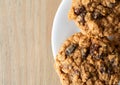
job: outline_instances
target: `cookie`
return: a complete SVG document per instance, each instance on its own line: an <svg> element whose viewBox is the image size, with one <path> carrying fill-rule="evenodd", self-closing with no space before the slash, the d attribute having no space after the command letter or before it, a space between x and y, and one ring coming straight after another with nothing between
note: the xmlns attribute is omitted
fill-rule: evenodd
<svg viewBox="0 0 120 85"><path fill-rule="evenodd" d="M120 33L120 0L72 0L72 5L70 10L68 14L68 16L70 20L74 20L77 25L81 30L81 31L83 34L87 34L97 36L103 37L104 36L109 36L115 33Z"/></svg>
<svg viewBox="0 0 120 85"><path fill-rule="evenodd" d="M86 36L81 33L77 33L73 35L66 40L60 49L56 57L55 64L55 68L60 78L62 85L117 85L120 79L120 55L118 52L117 47L116 49L113 43L105 37L98 38L90 37Z"/></svg>

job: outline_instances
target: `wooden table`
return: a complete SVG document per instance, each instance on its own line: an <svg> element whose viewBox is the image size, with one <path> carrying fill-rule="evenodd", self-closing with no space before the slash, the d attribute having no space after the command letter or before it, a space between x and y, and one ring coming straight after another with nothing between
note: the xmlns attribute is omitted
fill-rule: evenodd
<svg viewBox="0 0 120 85"><path fill-rule="evenodd" d="M12 0L0 0L0 85L60 85L59 79L54 69L54 62L51 49L51 34L53 19L58 6L61 0Z"/></svg>

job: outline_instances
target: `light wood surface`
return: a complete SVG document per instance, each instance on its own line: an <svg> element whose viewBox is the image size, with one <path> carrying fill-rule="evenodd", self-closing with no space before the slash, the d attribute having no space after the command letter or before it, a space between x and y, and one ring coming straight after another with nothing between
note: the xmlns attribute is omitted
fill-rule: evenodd
<svg viewBox="0 0 120 85"><path fill-rule="evenodd" d="M53 66L54 62L51 49L51 34L53 19L58 6L59 6L61 0L0 0L0 85L60 85L59 79L55 71Z"/></svg>

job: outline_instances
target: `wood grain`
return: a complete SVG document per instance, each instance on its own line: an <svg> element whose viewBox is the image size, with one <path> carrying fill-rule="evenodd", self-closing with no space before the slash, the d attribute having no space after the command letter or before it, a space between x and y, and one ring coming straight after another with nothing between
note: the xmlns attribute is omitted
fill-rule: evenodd
<svg viewBox="0 0 120 85"><path fill-rule="evenodd" d="M0 0L0 85L60 85L59 79L55 71L53 66L54 62L51 49L51 34L53 19L58 6L59 6L61 0L53 0L55 1L47 0Z"/></svg>

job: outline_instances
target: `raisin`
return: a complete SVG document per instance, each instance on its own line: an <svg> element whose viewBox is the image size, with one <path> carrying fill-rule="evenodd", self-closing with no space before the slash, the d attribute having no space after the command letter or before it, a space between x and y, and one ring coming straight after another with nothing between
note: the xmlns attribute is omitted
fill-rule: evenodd
<svg viewBox="0 0 120 85"><path fill-rule="evenodd" d="M75 7L74 12L78 17L78 15L81 16L80 22L79 20L78 23L82 23L84 25L85 24L85 20L86 10L84 6L80 6L82 7L76 8Z"/></svg>
<svg viewBox="0 0 120 85"><path fill-rule="evenodd" d="M86 11L85 7L84 6L80 6L82 7L76 8L74 9L74 13L77 15L79 15L85 11Z"/></svg>
<svg viewBox="0 0 120 85"><path fill-rule="evenodd" d="M78 22L81 23L83 24L81 25L85 25L85 21L84 17L81 17L80 21Z"/></svg>
<svg viewBox="0 0 120 85"><path fill-rule="evenodd" d="M108 75L109 75L113 74L112 65L111 63L108 63L107 70Z"/></svg>
<svg viewBox="0 0 120 85"><path fill-rule="evenodd" d="M100 46L96 44L92 44L90 48L90 52L91 56L95 56L95 52L94 54L95 51L98 52L100 47Z"/></svg>
<svg viewBox="0 0 120 85"><path fill-rule="evenodd" d="M110 67L108 67L107 72L110 76L112 73L112 68Z"/></svg>
<svg viewBox="0 0 120 85"><path fill-rule="evenodd" d="M93 19L98 20L96 19L100 19L104 16L100 13L98 12L93 12L91 16L92 16Z"/></svg>
<svg viewBox="0 0 120 85"><path fill-rule="evenodd" d="M86 59L89 53L89 48L84 48L81 50L82 58L85 59Z"/></svg>
<svg viewBox="0 0 120 85"><path fill-rule="evenodd" d="M83 12L87 10L84 8L86 7L82 6L78 8L74 8L76 9L74 11L76 15L78 15Z"/></svg>
<svg viewBox="0 0 120 85"><path fill-rule="evenodd" d="M81 17L85 17L86 13L86 11L82 12L80 14Z"/></svg>
<svg viewBox="0 0 120 85"><path fill-rule="evenodd" d="M106 69L104 68L100 68L100 72L103 73L107 72L106 71Z"/></svg>
<svg viewBox="0 0 120 85"><path fill-rule="evenodd" d="M106 58L107 54L103 53L101 54L100 54L95 58L98 59L102 59L103 60L105 56Z"/></svg>
<svg viewBox="0 0 120 85"><path fill-rule="evenodd" d="M74 52L78 45L76 44L70 44L72 45L68 46L68 49L67 47L65 53L66 55L67 56L68 56L72 53Z"/></svg>
<svg viewBox="0 0 120 85"><path fill-rule="evenodd" d="M76 15L80 15L80 13L81 13L79 8L76 8L74 11L74 12Z"/></svg>
<svg viewBox="0 0 120 85"><path fill-rule="evenodd" d="M92 50L97 51L98 51L100 46L97 44L92 44L91 47Z"/></svg>
<svg viewBox="0 0 120 85"><path fill-rule="evenodd" d="M107 69L105 65L103 63L102 66L100 68L100 72L102 73L106 73L106 69Z"/></svg>
<svg viewBox="0 0 120 85"><path fill-rule="evenodd" d="M86 10L84 6L81 6L80 8L80 12L82 12Z"/></svg>
<svg viewBox="0 0 120 85"><path fill-rule="evenodd" d="M84 12L80 14L81 18L80 22L84 25L85 23L85 18L86 12Z"/></svg>

